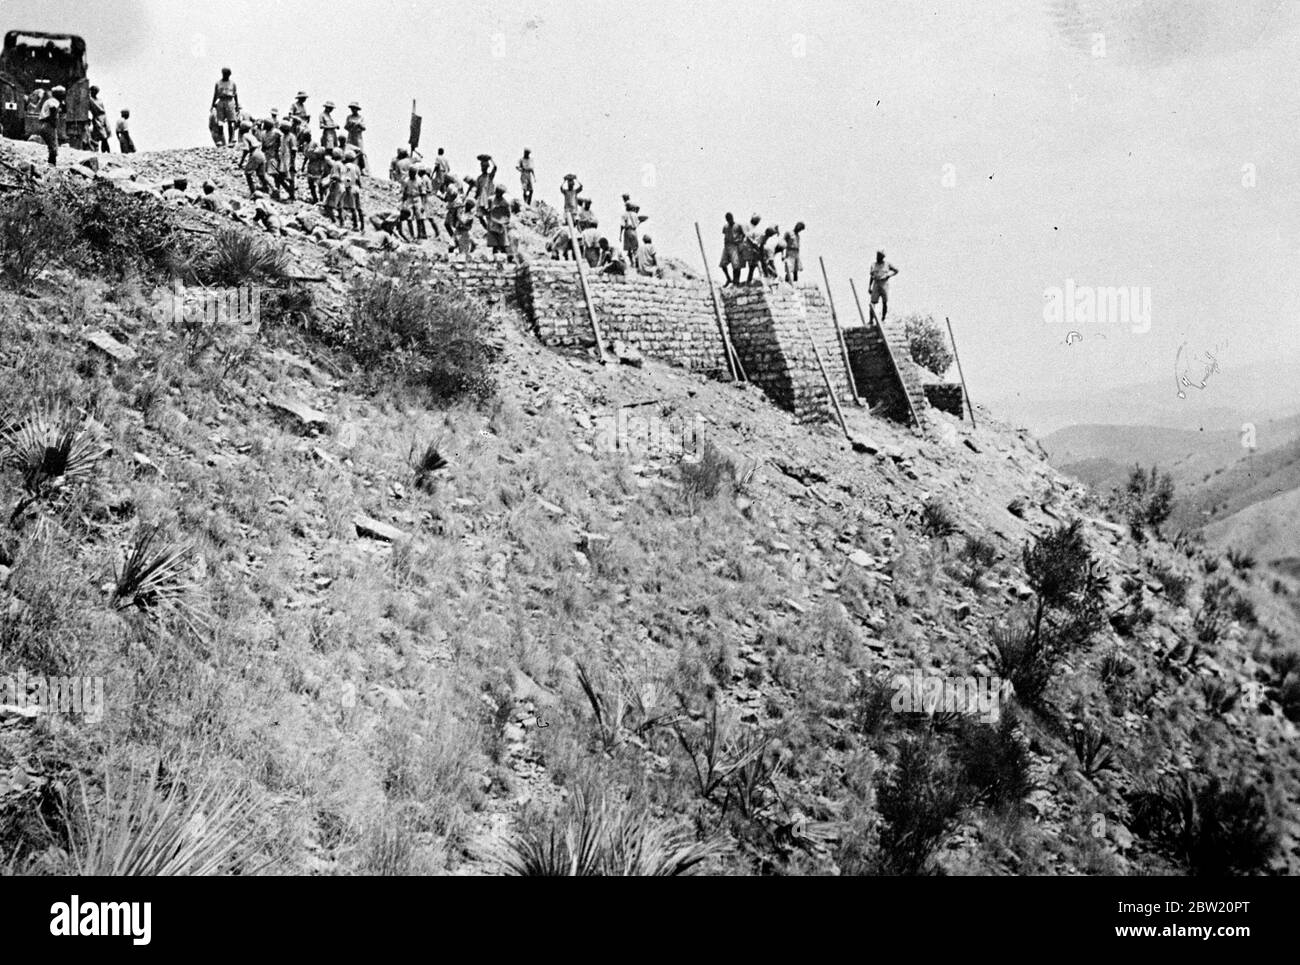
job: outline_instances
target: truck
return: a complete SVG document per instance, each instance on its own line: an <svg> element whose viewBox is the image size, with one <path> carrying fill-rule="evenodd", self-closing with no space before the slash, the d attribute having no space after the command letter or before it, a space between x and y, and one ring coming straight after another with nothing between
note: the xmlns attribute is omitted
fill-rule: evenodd
<svg viewBox="0 0 1300 965"><path fill-rule="evenodd" d="M59 126L59 140L76 148L88 149L91 145L90 83L87 77L86 44L80 36L29 30L10 30L5 35L0 57L0 131L6 138L26 140L40 132L39 110L43 101L53 87L62 85L67 93Z"/></svg>

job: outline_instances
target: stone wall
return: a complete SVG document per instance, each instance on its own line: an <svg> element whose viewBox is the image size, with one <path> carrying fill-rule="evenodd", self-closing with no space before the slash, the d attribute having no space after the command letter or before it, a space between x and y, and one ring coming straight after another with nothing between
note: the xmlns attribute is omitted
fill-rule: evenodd
<svg viewBox="0 0 1300 965"><path fill-rule="evenodd" d="M827 303L820 290L813 285L770 287L766 285L723 290L722 298L732 340L749 380L760 386L768 396L802 420L814 421L833 417L833 409L813 346L814 342L840 405L853 403L842 355Z"/></svg>
<svg viewBox="0 0 1300 965"><path fill-rule="evenodd" d="M746 376L774 401L806 422L833 418L833 408L809 336L815 344L841 407L854 404L843 356L826 296L814 283L718 289L719 305ZM730 378L724 347L707 282L588 273L588 284L606 345L618 339L648 356L703 373ZM594 345L594 337L575 262L544 260L516 264L499 255L482 254L439 262L438 272L485 303L519 311L545 345L570 347ZM843 329L858 392L881 414L898 421L910 422L909 393L919 412L924 409L924 396L915 367L907 357L901 382L885 350L886 337L892 345L902 335L873 326Z"/></svg>
<svg viewBox="0 0 1300 965"><path fill-rule="evenodd" d="M725 351L707 282L659 279L636 275L620 276L588 272L588 286L606 344L618 339L648 355L700 372L728 373ZM528 276L524 309L539 338L547 345L589 345L595 342L575 263L570 261L535 261L524 269Z"/></svg>
<svg viewBox="0 0 1300 965"><path fill-rule="evenodd" d="M478 298L489 305L522 311L526 300L526 281L520 277L522 273L520 266L510 261L506 255L487 252L472 254L467 261L463 256L448 258L440 258L435 264L435 272L448 279L466 293Z"/></svg>
<svg viewBox="0 0 1300 965"><path fill-rule="evenodd" d="M948 413L960 419L965 418L965 403L963 389L961 383L926 383L923 387L927 400L932 407Z"/></svg>
<svg viewBox="0 0 1300 965"><path fill-rule="evenodd" d="M924 425L926 400L921 382L919 369L912 360L902 332L889 326L884 331L877 323L844 329L857 390L876 414L901 422L912 422L912 409Z"/></svg>
<svg viewBox="0 0 1300 965"><path fill-rule="evenodd" d="M910 415L906 396L889 357L879 326L869 325L845 329L845 338L849 349L851 365L858 392L877 414L898 421L910 421Z"/></svg>

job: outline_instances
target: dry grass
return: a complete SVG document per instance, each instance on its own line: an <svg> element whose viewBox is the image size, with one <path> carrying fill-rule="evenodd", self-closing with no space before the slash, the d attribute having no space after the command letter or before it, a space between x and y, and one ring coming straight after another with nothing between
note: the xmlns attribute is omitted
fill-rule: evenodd
<svg viewBox="0 0 1300 965"><path fill-rule="evenodd" d="M192 778L159 765L144 772L131 771L120 789L106 772L101 796L92 803L92 793L83 779L78 781L76 798L65 817L71 830L67 852L68 873L80 876L208 876L220 874L254 874L267 870L268 860L260 856L255 820L256 802L252 794L219 775L194 767Z"/></svg>

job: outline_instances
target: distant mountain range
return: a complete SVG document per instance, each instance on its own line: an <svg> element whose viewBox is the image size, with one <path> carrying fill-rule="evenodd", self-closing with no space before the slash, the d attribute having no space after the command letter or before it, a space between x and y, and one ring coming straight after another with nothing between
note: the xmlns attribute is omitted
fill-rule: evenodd
<svg viewBox="0 0 1300 965"><path fill-rule="evenodd" d="M1250 437L1239 428L1192 430L1150 425L1075 425L1052 432L1041 440L1054 466L1086 483L1100 494L1124 482L1135 463L1147 467L1154 465L1172 474L1180 490L1184 492L1208 483L1213 477L1235 463L1287 445L1300 436L1300 415L1255 424ZM1253 451L1244 444L1254 441Z"/></svg>
<svg viewBox="0 0 1300 965"><path fill-rule="evenodd" d="M1080 425L1059 429L1041 440L1054 467L1084 482L1101 495L1123 485L1134 464L1169 472L1175 480L1175 509L1165 528L1167 532L1202 530L1209 544L1223 551L1231 549L1248 551L1275 570L1300 579L1300 415L1254 424L1255 449L1246 448L1241 428L1196 431L1149 425Z"/></svg>
<svg viewBox="0 0 1300 965"><path fill-rule="evenodd" d="M1293 367L1280 360L1226 369L1208 377L1205 389L1185 388L1186 398L1178 399L1172 366L1167 377L1136 384L1093 390L1069 390L1057 395L1041 396L1016 393L987 399L987 405L998 417L1027 428L1041 439L1062 428L1079 425L1136 426L1188 430L1194 432L1239 431L1246 422L1259 426L1267 422L1300 413L1300 384Z"/></svg>

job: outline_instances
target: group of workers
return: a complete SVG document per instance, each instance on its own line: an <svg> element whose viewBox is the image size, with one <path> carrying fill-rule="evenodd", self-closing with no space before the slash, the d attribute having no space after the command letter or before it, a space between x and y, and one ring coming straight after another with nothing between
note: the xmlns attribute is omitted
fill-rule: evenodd
<svg viewBox="0 0 1300 965"><path fill-rule="evenodd" d="M242 109L231 69L223 67L221 79L215 83L209 113L209 128L215 146L235 145L242 150L236 165L242 170L251 196L293 201L298 199L298 174L305 176L310 203L321 204L330 220L342 226L349 217L355 231L365 224L360 179L368 170L364 139L366 126L359 102L349 103L349 114L339 122L333 100L324 102L318 121L319 138L313 133L311 113L307 107L308 92L299 90L283 118L274 107L267 118L254 118Z"/></svg>
<svg viewBox="0 0 1300 965"><path fill-rule="evenodd" d="M359 103L353 101L341 125L333 112L336 104L326 100L318 121L319 138L314 136L306 91L300 91L282 120L273 108L270 118L256 121L241 110L237 87L227 67L214 87L209 124L215 144L238 143L243 150L238 162L254 199L297 200L296 175L299 170L306 176L309 201L321 205L331 222L344 227L348 216L355 231L364 228L361 182L368 169L364 144L365 124ZM482 226L491 252L516 253L512 217L520 211L520 202L507 199L505 186L495 183L499 167L489 154L478 154L479 174L460 178L452 173L443 147L428 164L414 147L400 147L389 168L389 179L400 186L399 209L373 215L372 226L410 242L442 238L430 204L435 197L446 205L442 224L451 252L469 254L476 246L470 234L476 222ZM599 223L576 175L568 173L560 184L565 221L546 243L554 259L583 259L591 269L617 274L659 275L658 256L650 236L640 231L647 217L626 193L617 228L619 243L614 246L599 229ZM803 221L783 233L777 225L764 227L757 213L744 225L727 212L723 229L722 269L725 288L778 279L777 258L782 258L784 281L796 284L803 266L800 252ZM871 269L871 305L882 304L881 320L887 312L888 282L897 272L880 251ZM537 175L531 150L526 148L516 165L524 205L532 206Z"/></svg>
<svg viewBox="0 0 1300 965"><path fill-rule="evenodd" d="M777 225L761 228L762 219L759 214L752 215L747 226L736 222L733 213L727 212L722 230L723 250L720 265L725 278L724 288L754 284L755 272L761 273L760 281L777 279L776 258L782 256L785 282L796 285L803 266L801 256L801 236L806 227L801 220L783 234ZM883 251L878 251L870 270L870 301L872 306L881 305L880 321L884 320L887 314L889 280L899 272L893 265L887 262Z"/></svg>
<svg viewBox="0 0 1300 965"><path fill-rule="evenodd" d="M48 164L56 167L61 134L66 135L66 130L61 132L61 122L66 127L67 89L62 85L55 85L47 92L40 90L34 92L34 99L38 106L39 138L46 144ZM92 85L89 89L88 105L90 120L87 136L89 149L97 152L110 153L107 112L100 96L100 87ZM121 153L134 153L135 148L129 129L130 110L122 109L115 131Z"/></svg>
<svg viewBox="0 0 1300 965"><path fill-rule="evenodd" d="M660 275L658 256L650 234L640 234L640 226L649 219L627 193L622 196L624 208L618 224L619 244L614 246L599 229L599 221L593 211L591 199L583 196L584 187L575 174L569 173L562 180L560 187L566 224L559 227L547 244L553 258L559 260L583 258L591 268L613 274L627 274L633 271L646 276ZM578 239L576 252L567 225L571 223Z"/></svg>

